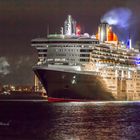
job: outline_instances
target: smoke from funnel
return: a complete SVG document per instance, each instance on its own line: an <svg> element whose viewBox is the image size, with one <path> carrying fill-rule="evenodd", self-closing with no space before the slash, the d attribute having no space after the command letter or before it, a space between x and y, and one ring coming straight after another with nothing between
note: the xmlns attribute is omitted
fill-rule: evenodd
<svg viewBox="0 0 140 140"><path fill-rule="evenodd" d="M0 57L0 75L6 75L10 73L9 68L10 64L8 62L5 57Z"/></svg>
<svg viewBox="0 0 140 140"><path fill-rule="evenodd" d="M107 22L108 24L118 26L120 28L129 28L129 27L131 23L132 15L132 11L130 9L126 8L116 8L118 9L114 9L108 12L101 18L101 22Z"/></svg>
<svg viewBox="0 0 140 140"><path fill-rule="evenodd" d="M104 14L101 19L101 22L105 22L109 24L110 25L112 25L113 29L113 30L117 35L118 36L120 41L128 42L127 41L128 39L131 34L131 38L134 40L136 35L135 30L136 32L136 25L135 27L136 22L135 17L130 9L126 8L116 8L114 9L113 9Z"/></svg>

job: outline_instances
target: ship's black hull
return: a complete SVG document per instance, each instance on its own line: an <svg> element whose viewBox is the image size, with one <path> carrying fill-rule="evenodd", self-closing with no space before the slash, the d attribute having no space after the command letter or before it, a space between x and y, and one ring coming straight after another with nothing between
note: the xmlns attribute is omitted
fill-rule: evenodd
<svg viewBox="0 0 140 140"><path fill-rule="evenodd" d="M47 92L47 96L53 98L57 98L69 100L73 99L84 100L93 100L97 101L108 100L115 100L115 99L110 92L107 91L105 84L102 78L96 75L87 74L83 74L79 72L73 72L57 70L49 69L34 68L34 71L36 75L37 75Z"/></svg>

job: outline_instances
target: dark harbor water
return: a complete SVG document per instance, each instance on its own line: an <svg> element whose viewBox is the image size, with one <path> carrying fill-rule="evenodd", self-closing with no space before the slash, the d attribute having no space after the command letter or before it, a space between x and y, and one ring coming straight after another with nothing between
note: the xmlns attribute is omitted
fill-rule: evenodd
<svg viewBox="0 0 140 140"><path fill-rule="evenodd" d="M140 102L99 102L101 103L93 102L82 102L60 103L48 103L45 101L0 101L0 140L140 140Z"/></svg>

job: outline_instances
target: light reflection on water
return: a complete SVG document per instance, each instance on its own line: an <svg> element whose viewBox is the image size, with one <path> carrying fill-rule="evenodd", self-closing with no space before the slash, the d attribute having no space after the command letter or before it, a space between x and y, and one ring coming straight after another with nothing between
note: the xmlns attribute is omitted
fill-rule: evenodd
<svg viewBox="0 0 140 140"><path fill-rule="evenodd" d="M33 140L37 139L46 140L92 140L96 139L103 140L126 140L139 139L140 133L140 102L83 102L61 103L36 102L29 101L31 102L10 102L0 102L0 124L9 124L7 125L0 125L0 138L6 138L9 140L21 139L26 140L26 139Z"/></svg>

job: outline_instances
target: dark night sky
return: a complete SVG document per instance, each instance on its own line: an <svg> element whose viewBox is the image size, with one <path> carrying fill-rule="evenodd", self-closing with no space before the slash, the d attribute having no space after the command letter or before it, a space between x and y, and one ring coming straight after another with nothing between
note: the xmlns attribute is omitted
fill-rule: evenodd
<svg viewBox="0 0 140 140"><path fill-rule="evenodd" d="M140 0L0 0L0 82L4 84L32 84L33 78L32 66L34 65L37 60L37 54L35 49L30 47L30 40L37 37L42 36L40 37L46 36L47 32L47 27L49 24L50 32L58 32L68 14L71 14L77 22L81 24L84 28L85 32L94 33L97 31L97 27L100 21L100 18L108 11L114 8L122 7L126 7L131 9L133 13L137 20L136 26L139 27L135 30L137 35L135 39L138 40L140 39L139 34L140 30L139 21L140 15L139 17L140 11ZM4 73L4 69L8 71L7 73Z"/></svg>

